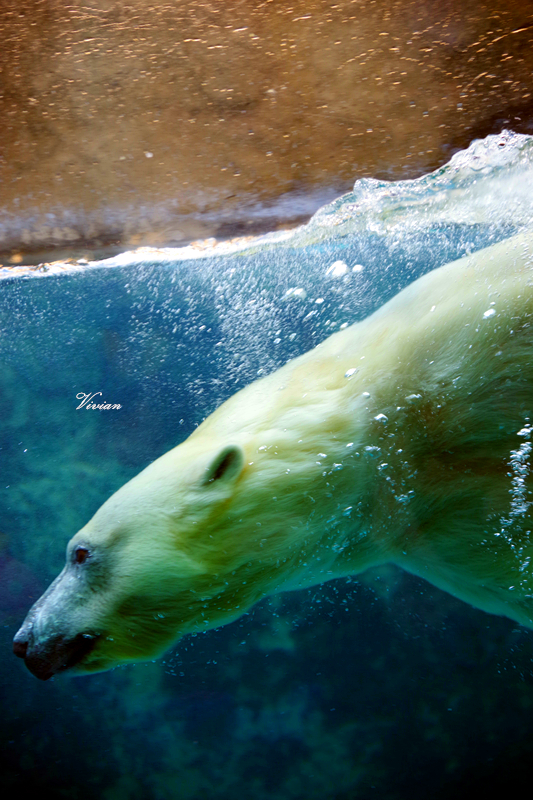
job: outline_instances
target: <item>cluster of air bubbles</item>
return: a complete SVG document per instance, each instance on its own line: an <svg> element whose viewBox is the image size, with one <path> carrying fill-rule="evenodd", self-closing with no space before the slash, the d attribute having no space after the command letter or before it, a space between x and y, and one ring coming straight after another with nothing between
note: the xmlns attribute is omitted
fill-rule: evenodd
<svg viewBox="0 0 533 800"><path fill-rule="evenodd" d="M341 553L349 547L349 540L346 539L341 542L334 543L332 546L332 550L337 554ZM347 516L349 515L344 515Z"/></svg>
<svg viewBox="0 0 533 800"><path fill-rule="evenodd" d="M520 571L524 571L529 563L529 558L523 559L523 542L515 541L513 537L513 525L524 520L532 502L527 499L528 493L526 482L531 470L530 457L533 446L531 442L531 436L533 429L528 419L525 424L516 434L523 438L524 440L519 447L511 451L509 463L510 470L507 474L511 479L511 487L509 491L511 497L510 510L508 515L500 520L500 531L493 534L497 537L501 536L506 540L521 562ZM527 540L531 531L524 531Z"/></svg>
<svg viewBox="0 0 533 800"><path fill-rule="evenodd" d="M412 500L415 495L414 489L402 494L395 495L395 500L401 505L406 505Z"/></svg>
<svg viewBox="0 0 533 800"><path fill-rule="evenodd" d="M353 273L358 273L364 270L363 264L356 264L350 269L347 263L342 260L335 260L326 270L326 277L331 278L338 278L349 275L350 271Z"/></svg>
<svg viewBox="0 0 533 800"><path fill-rule="evenodd" d="M292 299L301 300L305 300L307 297L307 293L304 288L300 287L290 287L285 293L282 298L282 300L288 300Z"/></svg>
<svg viewBox="0 0 533 800"><path fill-rule="evenodd" d="M526 479L530 471L529 457L532 449L531 439L532 426L528 423L516 434L526 439L519 447L511 452L510 465L512 472L507 474L512 478L511 498L511 511L509 516L514 519L515 518L523 517L532 503L526 500L527 491L526 484Z"/></svg>

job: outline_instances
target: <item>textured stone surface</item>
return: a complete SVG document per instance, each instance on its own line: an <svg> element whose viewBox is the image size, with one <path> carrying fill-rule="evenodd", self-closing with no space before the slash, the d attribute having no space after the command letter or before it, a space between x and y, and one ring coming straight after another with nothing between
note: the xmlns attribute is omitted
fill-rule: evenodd
<svg viewBox="0 0 533 800"><path fill-rule="evenodd" d="M177 0L161 3L71 0L2 0L0 67L0 181L0 255L5 264L35 259L55 248L58 255L95 255L105 247L129 248L145 244L176 244L208 236L226 236L294 223L363 176L397 179L417 176L443 164L455 149L503 127L531 133L533 116L531 91L533 12L531 1L481 0L458 4L451 0L340 0L336 4L328 0Z"/></svg>

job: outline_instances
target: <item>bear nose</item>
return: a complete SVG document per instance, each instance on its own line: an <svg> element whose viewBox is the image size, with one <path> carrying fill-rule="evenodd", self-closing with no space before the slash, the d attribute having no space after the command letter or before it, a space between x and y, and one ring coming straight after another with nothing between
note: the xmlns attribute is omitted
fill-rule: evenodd
<svg viewBox="0 0 533 800"><path fill-rule="evenodd" d="M16 656L20 658L25 658L27 653L28 645L28 641L14 639L13 644L13 651Z"/></svg>
<svg viewBox="0 0 533 800"><path fill-rule="evenodd" d="M28 635L21 631L15 637L13 643L13 652L17 656L25 659L25 665L33 675L42 680L47 680L57 673L71 668L77 665L84 657L90 653L99 637L94 634L78 634L72 638L59 635L47 639L42 642L34 643L31 631Z"/></svg>

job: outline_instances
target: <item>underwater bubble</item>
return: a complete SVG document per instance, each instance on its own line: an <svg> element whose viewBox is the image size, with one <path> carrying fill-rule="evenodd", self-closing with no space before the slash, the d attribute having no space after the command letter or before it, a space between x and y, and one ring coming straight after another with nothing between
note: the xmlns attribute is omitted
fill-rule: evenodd
<svg viewBox="0 0 533 800"><path fill-rule="evenodd" d="M333 278L341 277L348 273L348 267L346 263L341 260L336 260L326 271L326 276Z"/></svg>
<svg viewBox="0 0 533 800"><path fill-rule="evenodd" d="M286 300L296 298L294 299L304 300L307 298L307 294L304 288L298 287L290 287L285 293L282 298L282 300Z"/></svg>
<svg viewBox="0 0 533 800"><path fill-rule="evenodd" d="M344 377L347 378L348 378L357 373L357 368L349 368L345 373Z"/></svg>
<svg viewBox="0 0 533 800"><path fill-rule="evenodd" d="M396 501L401 504L403 505L407 505L414 495L415 494L414 490L410 490L409 492L395 496Z"/></svg>
<svg viewBox="0 0 533 800"><path fill-rule="evenodd" d="M339 553L343 551L347 548L348 548L350 543L348 540L345 540L341 543L336 543L332 546L332 550L337 553Z"/></svg>
<svg viewBox="0 0 533 800"><path fill-rule="evenodd" d="M484 318L488 318L493 316L496 314L496 310L494 308L490 308L484 312L483 317Z"/></svg>

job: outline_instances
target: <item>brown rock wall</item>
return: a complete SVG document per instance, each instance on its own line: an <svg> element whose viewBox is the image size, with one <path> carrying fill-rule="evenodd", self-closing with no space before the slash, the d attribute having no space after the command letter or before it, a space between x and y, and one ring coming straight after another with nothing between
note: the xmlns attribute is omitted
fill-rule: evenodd
<svg viewBox="0 0 533 800"><path fill-rule="evenodd" d="M106 245L179 244L194 238L269 228L301 220L332 195L349 189L355 179L364 176L392 179L417 176L447 161L452 151L504 126L533 133L533 3L529 0L415 0L340 0L336 3L324 0L180 0L155 4L106 0L0 0L0 112L3 123L0 129L0 250L4 261L35 257L50 247L77 254Z"/></svg>

